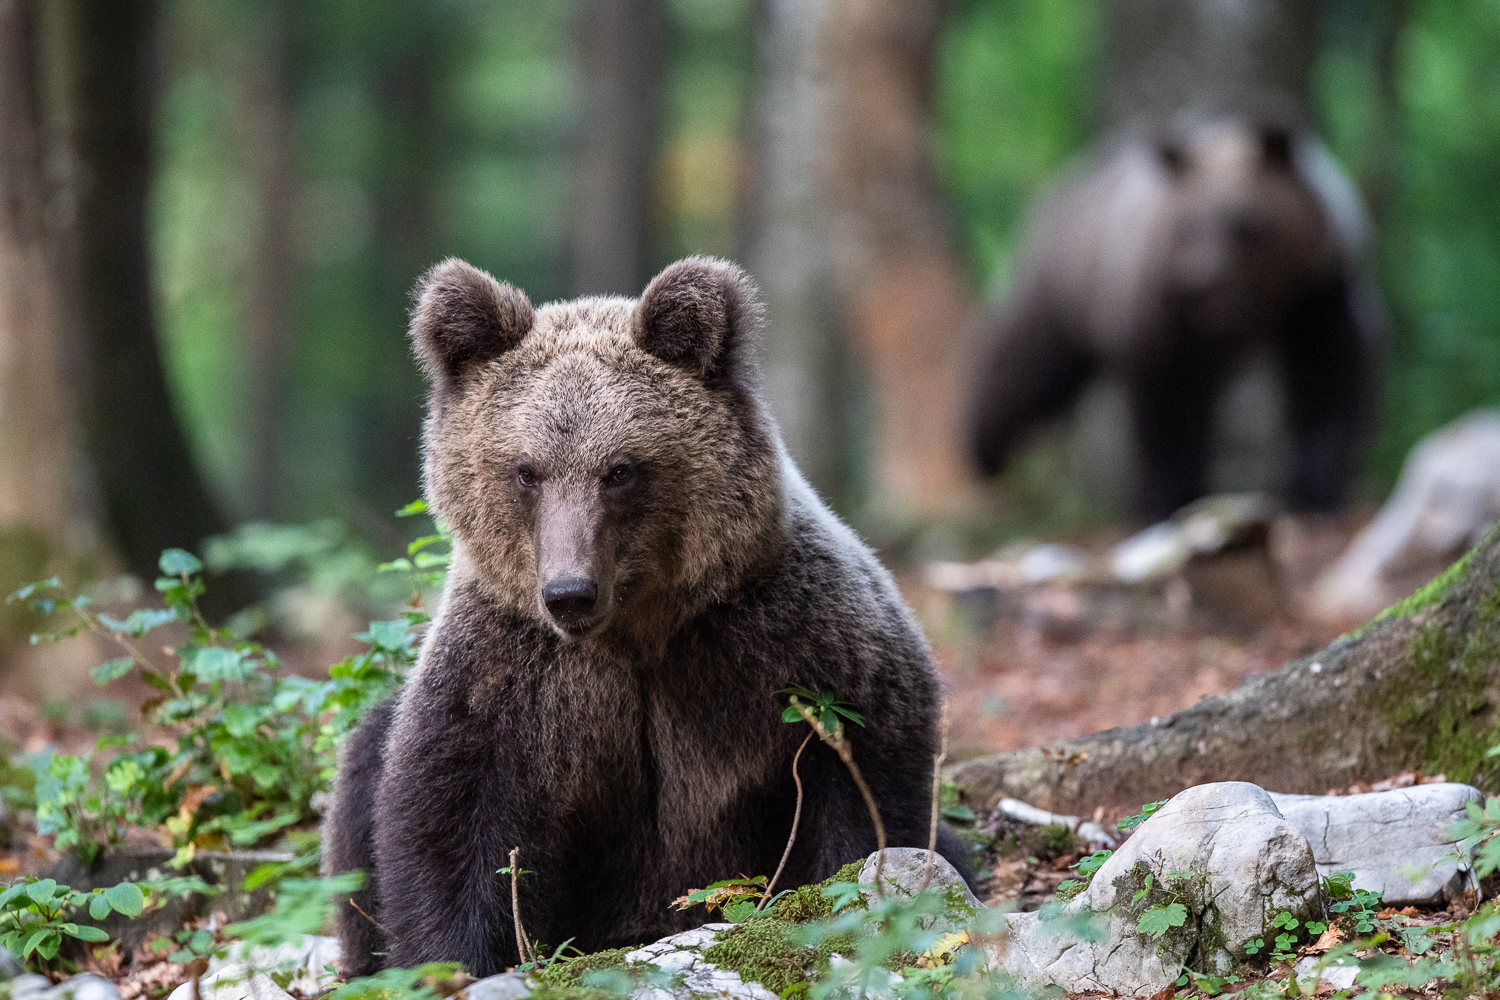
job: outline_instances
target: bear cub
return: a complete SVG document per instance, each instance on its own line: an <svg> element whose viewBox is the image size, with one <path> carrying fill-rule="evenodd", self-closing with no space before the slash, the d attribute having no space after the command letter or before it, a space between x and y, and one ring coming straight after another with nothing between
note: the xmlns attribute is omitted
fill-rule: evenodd
<svg viewBox="0 0 1500 1000"><path fill-rule="evenodd" d="M796 803L790 765L808 727L782 723L783 689L796 684L855 703L866 719L847 733L894 845L926 847L939 694L927 644L886 569L820 501L792 464L757 390L753 351L761 310L753 283L732 263L693 257L664 269L639 298L591 298L534 307L523 293L456 259L441 263L424 278L410 331L432 389L423 438L425 496L454 533L453 559L443 595L414 671L394 698L371 712L347 742L323 838L326 873L363 870L367 883L337 914L346 974L454 960L481 977L517 964L509 877L496 873L520 847L519 910L531 939L551 949L568 940L585 951L641 943L703 923L704 913L672 911L671 899L722 877L776 870ZM808 795L781 887L822 879L877 847L864 802L834 752L813 740L798 768ZM963 871L963 847L945 829L939 849Z"/></svg>

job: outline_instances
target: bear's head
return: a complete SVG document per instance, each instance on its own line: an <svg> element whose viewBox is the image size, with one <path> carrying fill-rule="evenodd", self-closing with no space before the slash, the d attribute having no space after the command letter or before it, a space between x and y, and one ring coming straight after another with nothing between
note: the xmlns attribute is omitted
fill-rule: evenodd
<svg viewBox="0 0 1500 1000"><path fill-rule="evenodd" d="M423 277L410 328L415 350L433 385L423 442L425 493L456 539L454 573L478 579L500 602L545 622L572 641L615 632L659 631L709 602L722 599L779 550L782 503L777 439L756 392L751 354L761 312L753 283L733 264L698 256L671 265L652 281L640 299L592 298L534 307L522 292L459 260L444 261Z"/></svg>
<svg viewBox="0 0 1500 1000"><path fill-rule="evenodd" d="M1239 338L1279 321L1274 311L1294 301L1301 291L1327 279L1340 265L1337 239L1318 196L1302 171L1297 150L1302 138L1285 125L1242 118L1222 118L1184 122L1157 145L1157 154L1168 185L1164 260L1166 307L1195 335L1210 338Z"/></svg>

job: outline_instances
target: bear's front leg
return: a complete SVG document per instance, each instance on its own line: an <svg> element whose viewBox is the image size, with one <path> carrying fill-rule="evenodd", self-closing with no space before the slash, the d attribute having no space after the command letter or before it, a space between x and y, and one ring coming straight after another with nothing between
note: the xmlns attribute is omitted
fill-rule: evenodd
<svg viewBox="0 0 1500 1000"><path fill-rule="evenodd" d="M504 722L472 711L461 697L449 700L430 672L413 680L418 690L406 692L388 745L385 771L376 800L375 842L382 922L389 944L384 967L408 967L432 961L458 961L475 977L491 975L519 963L512 920L510 878L496 871L508 864L509 850L522 846L522 868L537 868L545 859L527 856L525 819L540 815L537 791L525 782L524 739L505 739L495 731ZM547 925L523 879L522 913Z"/></svg>

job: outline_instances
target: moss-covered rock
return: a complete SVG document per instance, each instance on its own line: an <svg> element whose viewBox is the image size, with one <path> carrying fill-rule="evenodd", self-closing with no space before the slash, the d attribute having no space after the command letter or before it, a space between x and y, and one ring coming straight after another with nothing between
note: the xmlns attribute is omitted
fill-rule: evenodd
<svg viewBox="0 0 1500 1000"><path fill-rule="evenodd" d="M832 877L817 884L803 886L784 895L763 914L720 933L716 942L703 951L703 959L717 967L736 972L746 982L756 982L783 997L804 991L810 973L827 968L831 954L852 948L853 940L850 936L829 939L814 947L807 947L801 940L801 924L832 917L833 902L824 896L823 890L836 883L857 882L863 863L863 859L840 868Z"/></svg>

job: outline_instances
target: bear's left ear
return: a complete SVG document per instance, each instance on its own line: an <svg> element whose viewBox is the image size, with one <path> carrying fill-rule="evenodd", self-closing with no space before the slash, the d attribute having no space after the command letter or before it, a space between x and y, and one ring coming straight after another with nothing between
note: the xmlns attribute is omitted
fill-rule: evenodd
<svg viewBox="0 0 1500 1000"><path fill-rule="evenodd" d="M685 367L704 377L737 373L758 331L763 311L754 282L735 264L709 257L694 256L668 266L650 282L637 307L632 334L636 345L665 361Z"/></svg>

